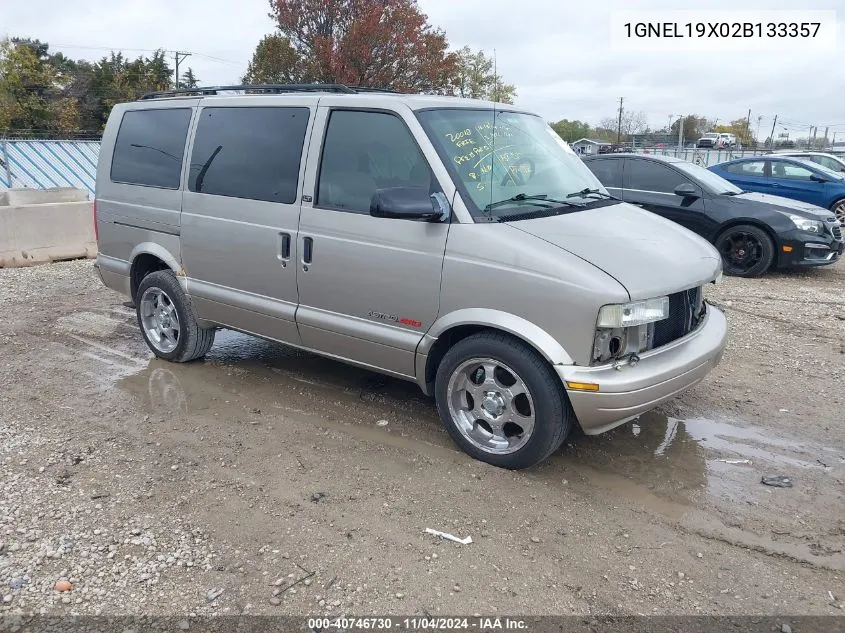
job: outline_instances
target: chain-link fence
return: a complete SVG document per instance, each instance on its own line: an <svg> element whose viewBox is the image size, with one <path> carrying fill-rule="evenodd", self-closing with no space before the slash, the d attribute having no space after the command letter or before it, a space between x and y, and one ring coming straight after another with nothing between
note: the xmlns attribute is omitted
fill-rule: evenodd
<svg viewBox="0 0 845 633"><path fill-rule="evenodd" d="M677 157L694 163L703 167L708 167L723 162L747 156L753 156L769 154L771 150L743 150L721 149L687 148L668 147L664 148L654 148L636 149L635 152L641 154L647 154Z"/></svg>

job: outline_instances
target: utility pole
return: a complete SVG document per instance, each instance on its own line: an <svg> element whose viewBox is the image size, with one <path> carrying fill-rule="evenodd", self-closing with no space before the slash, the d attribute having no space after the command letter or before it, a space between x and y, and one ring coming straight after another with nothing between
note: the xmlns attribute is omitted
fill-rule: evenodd
<svg viewBox="0 0 845 633"><path fill-rule="evenodd" d="M812 149L815 145L816 138L818 129L817 126L813 126L812 138L809 143L809 148L807 149Z"/></svg>
<svg viewBox="0 0 845 633"><path fill-rule="evenodd" d="M750 143L750 127L751 109L749 108L747 117L746 121L745 138L744 140L746 145Z"/></svg>
<svg viewBox="0 0 845 633"><path fill-rule="evenodd" d="M623 108L623 97L620 97L619 111L618 116L617 142L617 145L621 144L621 128Z"/></svg>
<svg viewBox="0 0 845 633"><path fill-rule="evenodd" d="M683 148L683 128L684 118L682 115L679 119L678 147L678 153L675 155L678 156Z"/></svg>
<svg viewBox="0 0 845 633"><path fill-rule="evenodd" d="M825 128L824 139L824 147L827 148L828 146L828 137L829 127L827 127Z"/></svg>
<svg viewBox="0 0 845 633"><path fill-rule="evenodd" d="M174 51L175 63L175 78L174 87L178 90L180 86L180 81L179 68L180 62L192 54L190 52L186 52Z"/></svg>
<svg viewBox="0 0 845 633"><path fill-rule="evenodd" d="M759 143L759 137L760 127L763 116L759 114L758 119L757 130L755 136L755 141Z"/></svg>
<svg viewBox="0 0 845 633"><path fill-rule="evenodd" d="M771 146L773 150L774 148L775 141L774 138L774 134L775 128L777 121L778 115L776 114L774 118L774 120L770 137L771 139Z"/></svg>
<svg viewBox="0 0 845 633"><path fill-rule="evenodd" d="M811 125L809 129L807 146L808 150L812 147L812 137L814 137L814 127Z"/></svg>
<svg viewBox="0 0 845 633"><path fill-rule="evenodd" d="M836 132L834 130L831 142L831 146L835 146Z"/></svg>

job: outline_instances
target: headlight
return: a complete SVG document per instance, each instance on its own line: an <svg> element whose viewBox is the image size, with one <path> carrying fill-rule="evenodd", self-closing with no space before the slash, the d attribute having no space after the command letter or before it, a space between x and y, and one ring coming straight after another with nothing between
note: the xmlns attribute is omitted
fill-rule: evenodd
<svg viewBox="0 0 845 633"><path fill-rule="evenodd" d="M805 231L819 234L823 233L824 227L822 222L813 220L795 215L789 215L789 217L798 229Z"/></svg>
<svg viewBox="0 0 845 633"><path fill-rule="evenodd" d="M668 318L669 312L669 298L666 296L657 298L623 304L604 305L600 310L598 318L597 327L602 328L623 328L641 325Z"/></svg>

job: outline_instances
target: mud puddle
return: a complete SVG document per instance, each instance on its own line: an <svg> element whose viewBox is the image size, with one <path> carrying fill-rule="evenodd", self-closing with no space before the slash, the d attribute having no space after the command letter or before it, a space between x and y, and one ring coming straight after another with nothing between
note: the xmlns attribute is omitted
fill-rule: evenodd
<svg viewBox="0 0 845 633"><path fill-rule="evenodd" d="M378 421L386 419L390 425L376 432L375 438L391 432L453 451L453 445L442 428L433 401L425 397L415 385L242 334L222 330L205 361L181 365L152 360L144 369L120 380L118 385L141 396L155 412L199 415L212 409L216 412L257 409L310 417L347 426L375 427ZM588 436L576 432L556 456L536 471L543 477L572 471L574 479L588 482L599 477L621 477L645 493L690 506L700 502L703 495L728 501L753 503L773 492L760 484L761 474L794 474L796 483L819 477L845 474L845 451L794 438L773 436L770 432L735 421L698 417L682 419L665 415L658 409L601 436Z"/></svg>
<svg viewBox="0 0 845 633"><path fill-rule="evenodd" d="M645 510L700 535L837 569L845 566L841 544L844 526L840 514L845 463L845 449L784 436L733 419L668 416L658 409L599 437L575 433L554 457L524 475L546 481L553 487L566 486L588 499ZM219 331L213 348L205 360L180 366L147 357L138 334L123 336L125 328L111 328L108 340L98 342L90 332L83 335L77 327L65 333L68 341L85 348L85 364L96 363L88 373L134 394L143 408L161 421L182 420L195 427L239 436L244 445L254 442L265 443L262 451L282 453L285 449L285 424L300 425L298 433L310 434L309 427L351 435L358 441L397 448L409 456L465 463L471 459L459 452L443 429L433 403L412 383L393 379L270 342L226 330ZM760 484L763 475L788 475L794 479L794 489L773 489ZM258 414L261 418L262 433L253 425Z"/></svg>

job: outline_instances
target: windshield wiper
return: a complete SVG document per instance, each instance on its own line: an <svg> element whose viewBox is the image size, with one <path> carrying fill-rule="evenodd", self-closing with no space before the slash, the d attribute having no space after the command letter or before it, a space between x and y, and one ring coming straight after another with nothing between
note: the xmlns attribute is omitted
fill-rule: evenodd
<svg viewBox="0 0 845 633"><path fill-rule="evenodd" d="M735 191L724 191L726 192L721 192L721 195L725 195L732 196L739 195L746 192L742 191L737 192Z"/></svg>
<svg viewBox="0 0 845 633"><path fill-rule="evenodd" d="M590 195L594 195L604 199L613 199L613 196L605 193L598 189L584 188L586 189L566 195L566 198L585 197Z"/></svg>
<svg viewBox="0 0 845 633"><path fill-rule="evenodd" d="M538 202L545 202L550 203L549 209L553 205L581 206L564 200L558 200L548 197L548 194L528 195L524 193L520 193L510 198L491 203L484 208L485 212L496 208L510 204L523 202L527 202L535 204Z"/></svg>

